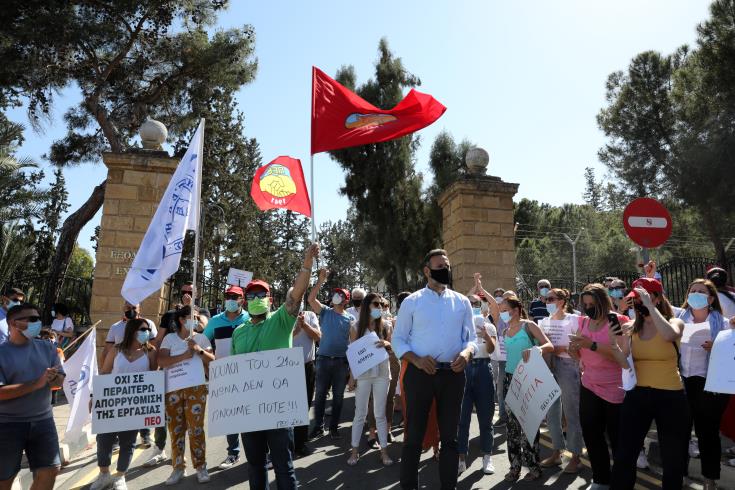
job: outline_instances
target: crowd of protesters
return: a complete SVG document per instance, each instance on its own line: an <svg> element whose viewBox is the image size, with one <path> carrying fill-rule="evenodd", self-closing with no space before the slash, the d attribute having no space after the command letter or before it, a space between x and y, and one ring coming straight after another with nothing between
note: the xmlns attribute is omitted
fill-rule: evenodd
<svg viewBox="0 0 735 490"><path fill-rule="evenodd" d="M110 326L101 358L100 374L166 370L185 361L188 369L206 371L210 362L227 356L301 346L308 403L314 410L311 425L227 435L227 458L218 466L225 471L240 462L240 442L244 448L250 489L268 489L268 469L273 469L279 490L299 486L293 459L313 454L308 442L324 437L339 442L345 391L354 391L355 407L345 465L394 465L390 453L397 396L404 436L400 453L400 487L418 489L421 452L433 448L439 474L422 476L443 489L456 488L458 476L467 471L470 427L473 411L478 422L483 474L495 474L496 431L505 430L509 471L502 477L511 485L521 478L522 467L529 469L521 480L535 481L554 470L573 475L583 471L582 457L585 451L591 468L591 489L633 489L638 468L647 466L644 440L656 423L665 489L682 489L691 457L699 457L705 490L715 489L720 478L721 432L731 395L706 391L709 355L718 333L735 326L735 297L724 269L714 267L690 284L683 306L672 306L651 262L643 276L629 285L616 278L584 286L575 305L570 292L543 279L537 283L538 296L526 306L513 291L485 289L479 272L467 296L452 289L451 258L441 249L430 251L423 260L424 289L399 294L395 307L377 292L336 288L323 294L329 271L321 268L307 296L318 245L309 246L284 303L274 310L270 285L261 279L225 289L224 311L214 316L194 305L192 283L182 286L178 305L163 316L159 325L145 318L140 306L123 302L120 321ZM66 305L54 304L51 324L44 328L39 311L18 288L3 291L0 319L0 489L9 489L21 466L24 451L37 489L52 489L61 463L52 405L64 378L63 349L75 335ZM171 474L164 483L173 486L185 478L187 435L190 459L199 483L209 483L205 427L207 384L166 393L166 426L155 429L154 442L148 429L97 435L99 476L90 489L124 488L138 434L151 452L144 466L156 466L170 460ZM527 437L517 416L503 403L518 364L528 362L535 349L544 358L562 393L545 414L553 451L541 460L538 432ZM349 344L370 335L388 359L353 377L347 357ZM699 346L681 340L688 325L708 323L709 333ZM367 430L367 451L375 450L378 459L363 461L363 438ZM115 474L110 470L113 450L119 451ZM171 449L170 459L164 451L168 437Z"/></svg>

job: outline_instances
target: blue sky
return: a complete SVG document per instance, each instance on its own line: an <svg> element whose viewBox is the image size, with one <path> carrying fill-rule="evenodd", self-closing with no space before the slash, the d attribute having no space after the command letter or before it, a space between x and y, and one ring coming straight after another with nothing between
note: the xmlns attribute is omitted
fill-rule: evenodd
<svg viewBox="0 0 735 490"><path fill-rule="evenodd" d="M321 1L301 2L276 0L267 2L232 1L229 10L220 16L219 29L251 24L256 28L257 79L240 90L238 100L246 118L246 136L258 139L265 163L282 154L300 158L309 179L311 65L315 65L331 75L343 64L354 64L360 83L373 76L379 38L386 37L394 53L403 59L405 67L423 80L420 90L432 94L449 109L436 123L420 132L422 144L415 165L428 177L428 153L433 140L441 130L449 130L457 141L467 138L490 152L489 173L520 185L516 200L525 197L556 205L582 202L584 167L593 165L602 177L606 170L598 163L597 152L606 140L596 124L595 116L604 104L605 80L612 71L626 68L632 56L649 49L669 53L682 44L694 44L696 24L707 18L709 0L533 1L397 1L375 0L368 2ZM324 154L315 155L315 215L317 223L344 218L349 204L338 192L344 178L341 169ZM78 100L73 87L59 94L54 115L39 135L28 129L21 153L40 160L52 141L65 133L61 116L66 108ZM65 170L72 212L107 175L102 163ZM92 249L89 241L101 213L80 234L80 245ZM20 108L8 114L12 120L26 122L25 112Z"/></svg>

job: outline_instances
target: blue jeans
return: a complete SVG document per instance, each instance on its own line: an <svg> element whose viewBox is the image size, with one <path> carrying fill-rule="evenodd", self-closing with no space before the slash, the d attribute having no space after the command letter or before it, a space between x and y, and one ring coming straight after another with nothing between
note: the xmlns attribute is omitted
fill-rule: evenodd
<svg viewBox="0 0 735 490"><path fill-rule="evenodd" d="M138 432L137 430L99 434L96 436L97 446L97 462L99 467L110 467L113 449L113 445L117 442L119 443L119 453L117 463L117 471L124 474L128 469L131 461Z"/></svg>
<svg viewBox="0 0 735 490"><path fill-rule="evenodd" d="M494 397L495 391L491 364L488 358L472 359L465 369L466 378L458 428L458 454L467 455L469 434L473 405L476 409L477 416L480 432L481 446L483 454L491 454L493 447L493 434L492 421L494 410Z"/></svg>
<svg viewBox="0 0 735 490"><path fill-rule="evenodd" d="M332 412L330 422L330 431L336 431L338 427L343 403L344 391L346 387L349 367L346 358L333 358L322 356L317 356L316 365L316 390L314 404L314 429L322 429L324 425L324 415L326 399L328 391L331 385L333 395L332 402Z"/></svg>
<svg viewBox="0 0 735 490"><path fill-rule="evenodd" d="M580 372L578 362L573 359L554 356L552 362L552 371L561 390L561 396L550 408L547 415L547 419L553 444L555 450L567 449L575 455L581 455L583 444L583 438L579 412L580 398ZM563 434L562 423L562 409L567 422L566 440Z"/></svg>
<svg viewBox="0 0 735 490"><path fill-rule="evenodd" d="M494 379L495 381L495 390L498 406L498 412L500 419L507 420L508 415L506 409L503 391L503 383L505 372L506 361L492 361Z"/></svg>
<svg viewBox="0 0 735 490"><path fill-rule="evenodd" d="M293 429L277 429L251 432L242 434L244 448L248 464L249 489L254 490L265 490L269 489L268 474L266 467L266 456L269 452L276 478L276 486L278 490L290 490L298 488L293 463Z"/></svg>
<svg viewBox="0 0 735 490"><path fill-rule="evenodd" d="M58 435L53 417L34 422L8 422L0 423L0 481L10 480L20 471L23 452L25 451L31 471L47 468L60 467Z"/></svg>

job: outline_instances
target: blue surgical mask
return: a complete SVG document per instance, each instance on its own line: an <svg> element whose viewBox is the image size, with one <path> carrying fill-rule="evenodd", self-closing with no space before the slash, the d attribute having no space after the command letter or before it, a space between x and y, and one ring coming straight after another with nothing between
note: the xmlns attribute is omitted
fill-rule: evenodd
<svg viewBox="0 0 735 490"><path fill-rule="evenodd" d="M688 294L687 301L688 305L693 309L701 309L705 308L709 306L709 295L707 294L697 292L693 292Z"/></svg>
<svg viewBox="0 0 735 490"><path fill-rule="evenodd" d="M146 331L138 331L137 334L137 340L140 344L144 344L149 340L150 336L150 332Z"/></svg>
<svg viewBox="0 0 735 490"><path fill-rule="evenodd" d="M623 297L623 291L619 289L612 289L614 290L609 290L609 295L611 298L618 299L622 299Z"/></svg>
<svg viewBox="0 0 735 490"><path fill-rule="evenodd" d="M502 312L500 312L500 318L503 322L507 323L511 320L511 316L510 312L506 311Z"/></svg>
<svg viewBox="0 0 735 490"><path fill-rule="evenodd" d="M240 306L237 300L228 299L230 300L225 300L225 310L232 313L237 311L241 307Z"/></svg>
<svg viewBox="0 0 735 490"><path fill-rule="evenodd" d="M544 297L548 295L551 289L544 287L539 290L539 292L541 297Z"/></svg>
<svg viewBox="0 0 735 490"><path fill-rule="evenodd" d="M20 302L11 300L8 302L7 309L8 310L9 310L15 306L17 306L21 304Z"/></svg>
<svg viewBox="0 0 735 490"><path fill-rule="evenodd" d="M54 317L56 316L56 314L55 310L51 310L51 316Z"/></svg>
<svg viewBox="0 0 735 490"><path fill-rule="evenodd" d="M548 303L546 306L547 310L550 315L554 315L558 310L558 308L556 304L554 303Z"/></svg>
<svg viewBox="0 0 735 490"><path fill-rule="evenodd" d="M39 335L42 328L42 324L41 320L36 322L29 322L27 328L24 330L22 330L23 335L28 339L33 339Z"/></svg>
<svg viewBox="0 0 735 490"><path fill-rule="evenodd" d="M370 313L371 318L373 319L377 319L381 318L382 314L382 310L378 308L371 308Z"/></svg>
<svg viewBox="0 0 735 490"><path fill-rule="evenodd" d="M482 311L482 308L478 307L474 307L472 308L473 314L474 316L478 316L481 315Z"/></svg>

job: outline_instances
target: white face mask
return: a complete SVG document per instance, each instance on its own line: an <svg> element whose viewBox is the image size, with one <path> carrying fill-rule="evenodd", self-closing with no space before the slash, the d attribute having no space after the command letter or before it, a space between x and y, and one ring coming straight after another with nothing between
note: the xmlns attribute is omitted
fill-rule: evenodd
<svg viewBox="0 0 735 490"><path fill-rule="evenodd" d="M342 303L342 297L339 293L335 293L333 296L332 300L332 304L335 305L341 305Z"/></svg>

